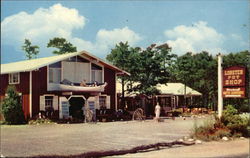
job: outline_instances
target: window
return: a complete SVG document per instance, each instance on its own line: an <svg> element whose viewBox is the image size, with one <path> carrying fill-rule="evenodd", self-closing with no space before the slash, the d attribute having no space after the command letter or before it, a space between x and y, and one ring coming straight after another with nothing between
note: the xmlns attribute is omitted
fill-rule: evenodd
<svg viewBox="0 0 250 158"><path fill-rule="evenodd" d="M20 77L19 73L11 73L13 74L9 74L9 84L19 84Z"/></svg>
<svg viewBox="0 0 250 158"><path fill-rule="evenodd" d="M106 105L106 96L99 96L99 102L100 108L107 108Z"/></svg>
<svg viewBox="0 0 250 158"><path fill-rule="evenodd" d="M91 81L93 82L97 81L98 83L102 83L102 67L98 66L94 64L92 64L91 69Z"/></svg>
<svg viewBox="0 0 250 158"><path fill-rule="evenodd" d="M106 95L102 95L104 96L99 96L99 108L102 109L110 109L110 96Z"/></svg>
<svg viewBox="0 0 250 158"><path fill-rule="evenodd" d="M53 96L45 96L45 110L48 111L53 109Z"/></svg>
<svg viewBox="0 0 250 158"><path fill-rule="evenodd" d="M49 67L49 82L52 83L60 83L61 79L61 62L56 62L58 63L51 64Z"/></svg>
<svg viewBox="0 0 250 158"><path fill-rule="evenodd" d="M49 82L52 83L60 83L61 79L61 68L49 68Z"/></svg>
<svg viewBox="0 0 250 158"><path fill-rule="evenodd" d="M66 79L72 82L77 83L81 83L81 81L86 80L86 82L90 82L90 65L91 67L90 63L78 62L71 62L63 61L62 64L62 80L65 79Z"/></svg>
<svg viewBox="0 0 250 158"><path fill-rule="evenodd" d="M96 80L98 83L102 83L102 71L100 70L92 70L92 82L94 83Z"/></svg>

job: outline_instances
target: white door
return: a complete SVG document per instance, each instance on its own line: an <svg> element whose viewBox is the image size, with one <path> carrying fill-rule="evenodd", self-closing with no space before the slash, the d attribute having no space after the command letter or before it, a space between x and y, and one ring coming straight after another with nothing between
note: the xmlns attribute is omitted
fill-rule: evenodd
<svg viewBox="0 0 250 158"><path fill-rule="evenodd" d="M69 117L69 103L66 97L59 97L59 118L62 119L68 119Z"/></svg>

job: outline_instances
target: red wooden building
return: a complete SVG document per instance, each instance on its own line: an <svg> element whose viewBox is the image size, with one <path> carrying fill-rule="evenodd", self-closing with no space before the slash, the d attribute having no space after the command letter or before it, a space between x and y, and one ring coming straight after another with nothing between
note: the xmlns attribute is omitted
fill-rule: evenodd
<svg viewBox="0 0 250 158"><path fill-rule="evenodd" d="M82 117L86 108L92 109L94 111L102 106L107 107L105 108L117 110L116 80L116 76L122 74L129 75L128 73L96 57L85 51L72 53L55 56L35 59L5 64L1 64L0 89L0 95L1 101L6 95L6 90L9 85L14 85L19 93L24 112L26 119L38 116L40 112L55 118L61 119L71 117ZM87 85L79 85L84 79Z"/></svg>

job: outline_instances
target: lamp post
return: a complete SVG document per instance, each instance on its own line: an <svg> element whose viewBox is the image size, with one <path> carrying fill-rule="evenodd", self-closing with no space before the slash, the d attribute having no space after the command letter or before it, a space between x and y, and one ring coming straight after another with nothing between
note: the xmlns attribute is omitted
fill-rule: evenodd
<svg viewBox="0 0 250 158"><path fill-rule="evenodd" d="M218 59L218 117L221 118L223 109L223 105L222 90L222 82L223 78L222 73L222 55L220 53L217 55Z"/></svg>

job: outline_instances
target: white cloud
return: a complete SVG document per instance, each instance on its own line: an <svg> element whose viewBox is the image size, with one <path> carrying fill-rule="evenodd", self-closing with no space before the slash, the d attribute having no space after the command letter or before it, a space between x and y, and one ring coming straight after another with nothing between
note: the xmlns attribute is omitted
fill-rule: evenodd
<svg viewBox="0 0 250 158"><path fill-rule="evenodd" d="M24 40L24 38L28 38L35 43L44 44L48 42L48 39L58 36L69 38L71 34L73 29L83 28L86 22L86 18L80 15L76 9L71 9L64 7L60 4L55 4L48 9L38 8L33 14L29 14L25 12L21 12L17 14L8 17L4 19L1 23L1 28L3 43L17 43L20 45Z"/></svg>
<svg viewBox="0 0 250 158"><path fill-rule="evenodd" d="M121 29L116 28L116 29L111 30L111 31L103 29L99 30L96 37L97 39L97 43L100 43L108 45L113 45L113 44L121 42L121 41L124 42L128 41L130 45L134 45L134 44L142 39L140 36L133 31L131 30L126 26L127 27L125 27Z"/></svg>
<svg viewBox="0 0 250 158"><path fill-rule="evenodd" d="M101 57L105 57L110 51L111 48L114 48L115 44L119 43L120 42L128 42L130 46L134 46L136 43L142 39L139 35L132 30L127 27L123 27L125 28L116 28L112 30L108 30L104 29L99 30L96 35L96 41L94 42L87 41L83 39L75 37L71 38L72 43L77 46L78 50L86 50L96 54Z"/></svg>
<svg viewBox="0 0 250 158"><path fill-rule="evenodd" d="M193 52L195 53L203 51L207 51L213 54L217 54L219 52L225 52L225 51L222 47L225 37L221 34L217 32L214 28L207 26L207 22L202 21L198 21L200 22L195 23L191 26L187 26L183 25L177 26L171 30L165 30L164 34L169 40L165 41L172 47L174 53L181 54L183 54L187 52Z"/></svg>
<svg viewBox="0 0 250 158"><path fill-rule="evenodd" d="M134 46L136 43L142 39L139 35L132 30L130 29L126 26L126 27L119 29L121 28L116 28L112 30L101 29L97 32L96 37L96 41L94 42L86 41L82 39L78 38L72 38L72 43L73 43L77 46L79 50L83 50L82 49L95 53L96 53L100 56L103 57L109 52L111 48L114 48L115 44L119 43L120 42L128 42L130 46Z"/></svg>
<svg viewBox="0 0 250 158"><path fill-rule="evenodd" d="M115 46L115 44L121 41L128 41L130 45L133 45L142 39L140 36L132 30L127 27L120 28L116 28L112 30L101 29L97 32L96 37L96 41L91 42L78 37L73 36L73 31L77 29L84 29L87 19L83 16L79 14L78 10L65 7L60 4L56 4L47 9L41 8L37 9L34 13L30 14L23 12L7 17L1 22L1 30L2 34L1 38L2 44L6 44L14 46L16 50L20 51L25 38L27 38L31 40L33 44L40 46L40 56L46 56L50 54L51 50L46 48L46 46L49 40L54 37L61 37L65 38L78 48L78 50L86 50L96 54L97 55L103 57Z"/></svg>

